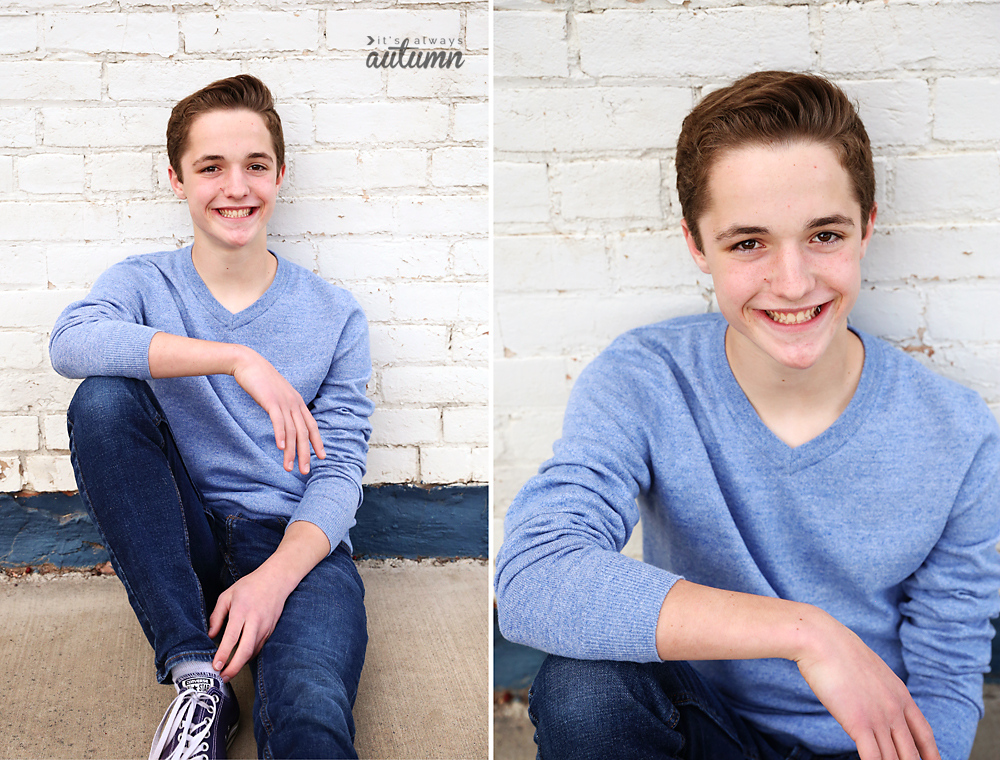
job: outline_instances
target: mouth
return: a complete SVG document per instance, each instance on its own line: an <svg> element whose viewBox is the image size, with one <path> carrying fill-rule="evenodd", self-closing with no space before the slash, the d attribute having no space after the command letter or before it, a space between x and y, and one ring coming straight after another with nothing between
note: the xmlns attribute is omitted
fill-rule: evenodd
<svg viewBox="0 0 1000 760"><path fill-rule="evenodd" d="M257 212L257 207L243 207L239 208L219 208L213 209L225 218L232 219L249 217Z"/></svg>
<svg viewBox="0 0 1000 760"><path fill-rule="evenodd" d="M760 310L772 321L779 324L792 326L802 324L814 320L824 311L828 304L823 304L806 309L796 311L786 310L768 310L764 309Z"/></svg>

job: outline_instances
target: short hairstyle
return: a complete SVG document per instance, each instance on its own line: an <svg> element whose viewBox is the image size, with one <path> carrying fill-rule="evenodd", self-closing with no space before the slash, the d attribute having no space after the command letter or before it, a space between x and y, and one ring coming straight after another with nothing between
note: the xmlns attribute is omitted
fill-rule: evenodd
<svg viewBox="0 0 1000 760"><path fill-rule="evenodd" d="M285 149L280 117L275 109L271 92L260 80L251 75L242 74L216 81L181 100L173 107L167 126L167 150L170 164L179 178L183 182L180 161L187 147L189 133L194 120L199 116L210 111L246 109L261 115L272 139L278 171L283 166Z"/></svg>
<svg viewBox="0 0 1000 760"><path fill-rule="evenodd" d="M677 188L684 218L699 250L703 250L697 222L707 210L709 172L722 151L750 145L764 146L799 141L813 141L832 148L850 178L854 194L861 208L861 222L863 235L875 200L875 178L869 138L854 106L843 91L823 77L779 71L766 71L751 74L722 89L709 93L684 120L676 151Z"/></svg>

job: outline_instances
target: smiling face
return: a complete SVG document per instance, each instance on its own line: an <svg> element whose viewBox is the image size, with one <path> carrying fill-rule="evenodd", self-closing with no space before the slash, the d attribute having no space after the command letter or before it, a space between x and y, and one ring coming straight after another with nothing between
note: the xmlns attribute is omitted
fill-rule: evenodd
<svg viewBox="0 0 1000 760"><path fill-rule="evenodd" d="M246 248L266 250L266 225L272 215L284 173L284 166L277 167L273 141L262 118L250 110L218 110L201 114L191 125L185 151L180 161L183 183L172 166L169 170L170 183L177 197L187 201L194 226L195 247L206 252L210 249L231 251Z"/></svg>
<svg viewBox="0 0 1000 760"><path fill-rule="evenodd" d="M719 307L731 328L726 335L731 364L761 361L781 373L782 368L805 370L844 358L852 337L845 322L860 290L860 263L872 234L875 208L863 234L860 206L853 193L850 178L832 149L812 141L773 146L749 146L723 152L708 174L709 204L698 225L704 250L699 252L686 224L682 225L691 253L701 270L712 275Z"/></svg>

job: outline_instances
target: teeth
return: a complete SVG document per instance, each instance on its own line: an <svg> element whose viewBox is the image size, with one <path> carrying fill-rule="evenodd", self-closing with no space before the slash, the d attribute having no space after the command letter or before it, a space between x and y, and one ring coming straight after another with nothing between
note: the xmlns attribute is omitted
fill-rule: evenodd
<svg viewBox="0 0 1000 760"><path fill-rule="evenodd" d="M237 218L249 216L252 212L252 208L243 208L241 209L232 210L226 209L218 209L219 213L225 217L230 218Z"/></svg>
<svg viewBox="0 0 1000 760"><path fill-rule="evenodd" d="M781 324L789 325L801 323L809 320L815 317L821 311L821 305L811 309L795 313L779 312L764 310L768 317Z"/></svg>

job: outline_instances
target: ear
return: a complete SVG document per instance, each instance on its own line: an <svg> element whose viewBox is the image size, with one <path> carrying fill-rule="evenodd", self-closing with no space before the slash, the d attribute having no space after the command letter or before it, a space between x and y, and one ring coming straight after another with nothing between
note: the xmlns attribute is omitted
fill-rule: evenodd
<svg viewBox="0 0 1000 760"><path fill-rule="evenodd" d="M168 175L171 187L176 196L177 197L182 200L186 200L186 195L184 191L183 185L172 166L168 166Z"/></svg>
<svg viewBox="0 0 1000 760"><path fill-rule="evenodd" d="M689 251L696 264L703 273L710 274L710 269L706 258L703 252L699 250L695 241L694 237L689 228L686 220L682 218L681 226Z"/></svg>
<svg viewBox="0 0 1000 760"><path fill-rule="evenodd" d="M860 257L863 259L866 254L868 244L872 238L874 230L875 221L877 213L877 203L873 203L872 208L868 222L865 235L861 242L860 249Z"/></svg>
<svg viewBox="0 0 1000 760"><path fill-rule="evenodd" d="M276 190L279 189L284 179L286 171L286 166L287 165L283 164L278 171L276 175Z"/></svg>

